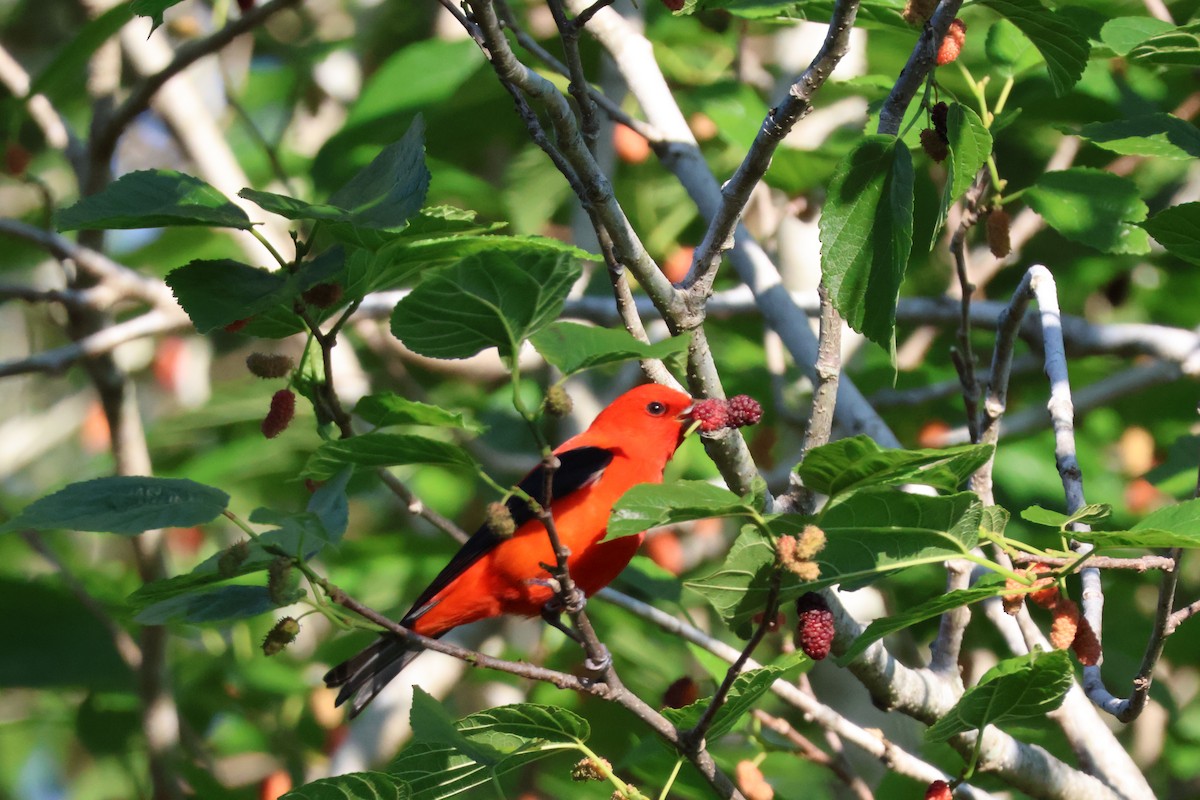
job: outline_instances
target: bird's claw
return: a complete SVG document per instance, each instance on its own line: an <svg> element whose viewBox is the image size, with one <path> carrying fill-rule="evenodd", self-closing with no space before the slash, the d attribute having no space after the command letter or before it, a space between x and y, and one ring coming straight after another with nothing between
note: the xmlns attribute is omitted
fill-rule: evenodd
<svg viewBox="0 0 1200 800"><path fill-rule="evenodd" d="M605 647L601 644L602 653L599 659L594 659L590 657L586 658L583 665L588 672L595 673L597 677L606 672L612 666L612 659L611 655Z"/></svg>

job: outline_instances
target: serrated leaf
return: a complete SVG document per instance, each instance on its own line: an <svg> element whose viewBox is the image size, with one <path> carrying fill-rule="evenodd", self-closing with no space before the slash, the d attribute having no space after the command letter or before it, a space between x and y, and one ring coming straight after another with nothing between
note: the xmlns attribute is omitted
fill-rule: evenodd
<svg viewBox="0 0 1200 800"><path fill-rule="evenodd" d="M551 324L531 338L531 342L542 356L566 376L589 368L636 359L664 359L686 350L690 339L688 335L676 336L654 343L647 344L639 341L623 329L612 329L560 321Z"/></svg>
<svg viewBox="0 0 1200 800"><path fill-rule="evenodd" d="M135 616L135 621L144 625L160 625L175 622L198 623L216 622L249 618L291 603L303 596L303 591L298 591L285 603L277 603L272 600L266 586L228 585L202 592L184 594L149 605Z"/></svg>
<svg viewBox="0 0 1200 800"><path fill-rule="evenodd" d="M1069 654L1064 650L1048 653L1041 652L1009 659L990 669L980 680L979 684L966 691L955 706L941 719L926 731L926 741L943 742L960 733L971 730L980 730L990 724L1000 725L1041 717L1058 708L1073 683L1073 671Z"/></svg>
<svg viewBox="0 0 1200 800"><path fill-rule="evenodd" d="M993 505L984 507L982 511L980 526L981 532L997 535L1003 534L1011 517L1010 511L1000 506Z"/></svg>
<svg viewBox="0 0 1200 800"><path fill-rule="evenodd" d="M989 27L985 40L985 53L988 59L994 66L1002 77L1009 77L1015 74L1016 67L1029 51L1032 43L1015 25L1002 17Z"/></svg>
<svg viewBox="0 0 1200 800"><path fill-rule="evenodd" d="M823 281L828 288L835 306L850 327L890 350L894 349L896 303L912 246L914 181L911 154L894 136L872 135L866 137L837 166L819 222Z"/></svg>
<svg viewBox="0 0 1200 800"><path fill-rule="evenodd" d="M1191 263L1200 265L1200 202L1190 202L1166 208L1140 225L1172 255Z"/></svg>
<svg viewBox="0 0 1200 800"><path fill-rule="evenodd" d="M344 243L369 249L379 249L404 230L410 218L419 213L429 186L430 174L424 163L424 120L418 115L401 139L383 148L371 163L360 171L344 186L329 197L326 203L315 204L278 194L245 188L238 194L267 210L293 220L313 220L322 223L322 228Z"/></svg>
<svg viewBox="0 0 1200 800"><path fill-rule="evenodd" d="M581 273L581 266L568 255L544 250L531 251L523 259L513 252L495 250L469 256L456 265L428 273L417 287L397 304L391 319L391 331L412 350L427 357L450 359L466 358L494 345L504 357L513 357L522 341L540 330L557 317L568 292Z"/></svg>
<svg viewBox="0 0 1200 800"><path fill-rule="evenodd" d="M1192 124L1168 113L1156 113L1100 123L1088 123L1080 129L1078 135L1103 148L1120 154L1156 157L1183 160L1200 157L1200 131Z"/></svg>
<svg viewBox="0 0 1200 800"><path fill-rule="evenodd" d="M1032 506L1023 510L1020 516L1026 521L1041 525L1058 528L1064 530L1072 523L1094 524L1102 521L1111 516L1111 507L1107 504L1089 504L1082 507L1072 514L1065 514L1038 506Z"/></svg>
<svg viewBox="0 0 1200 800"><path fill-rule="evenodd" d="M765 666L741 673L735 679L727 696L726 701L713 717L712 722L705 735L705 740L710 744L729 732L770 688L773 683L810 660L798 652L787 658L786 664ZM663 709L663 715L681 730L691 729L699 721L713 698L706 697L680 709Z"/></svg>
<svg viewBox="0 0 1200 800"><path fill-rule="evenodd" d="M1050 79L1057 96L1065 95L1080 79L1087 64L1090 51L1090 44L1086 36L1073 24L1056 11L1052 11L1037 0L979 0L983 4L1009 20L1025 34L1046 60Z"/></svg>
<svg viewBox="0 0 1200 800"><path fill-rule="evenodd" d="M990 458L993 448L987 445L965 445L942 449L896 450L882 448L865 434L830 443L814 449L795 470L806 487L831 497L867 486L910 482L928 485L947 491L953 491Z"/></svg>
<svg viewBox="0 0 1200 800"><path fill-rule="evenodd" d="M0 528L0 532L28 529L41 530L67 529L132 535L163 527L190 527L211 521L225 510L230 498L224 491L185 479L121 476L113 476L75 483L30 504L23 511Z"/></svg>
<svg viewBox="0 0 1200 800"><path fill-rule="evenodd" d="M1149 240L1146 232L1134 224L1146 219L1148 209L1136 185L1129 179L1101 170L1086 168L1074 168L1066 170L1045 173L1023 195L1030 205L1052 227L1067 238L1109 253L1141 254L1149 252Z"/></svg>
<svg viewBox="0 0 1200 800"><path fill-rule="evenodd" d="M418 742L446 746L468 757L477 763L492 766L503 760L505 754L485 742L477 742L469 738L457 728L456 722L438 701L418 686L414 686L410 717L414 738Z"/></svg>
<svg viewBox="0 0 1200 800"><path fill-rule="evenodd" d="M279 305L292 292L287 275L281 271L272 272L227 259L193 261L170 272L165 279L181 306L187 312L198 332L207 333L239 320L250 318Z"/></svg>
<svg viewBox="0 0 1200 800"><path fill-rule="evenodd" d="M401 425L414 425L456 429L477 434L482 429L479 425L465 420L462 414L448 411L436 406L411 400L393 393L381 393L362 397L355 407L354 413L370 424L380 428Z"/></svg>
<svg viewBox="0 0 1200 800"><path fill-rule="evenodd" d="M152 32L163 24L163 15L166 10L180 3L183 0L133 0L130 7L134 14L150 18L152 22Z"/></svg>
<svg viewBox="0 0 1200 800"><path fill-rule="evenodd" d="M992 150L992 136L978 115L971 109L959 103L953 103L948 107L947 122L947 132L950 157L947 161L949 177L947 184L947 207L963 195L970 186L978 170L986 161Z"/></svg>
<svg viewBox="0 0 1200 800"><path fill-rule="evenodd" d="M250 515L250 522L280 526L260 533L255 539L245 541L246 557L239 564L225 571L220 570L220 561L226 551L219 551L193 568L191 572L144 584L127 597L127 602L134 611L139 611L172 598L195 594L202 589L240 577L267 570L270 564L281 554L306 559L314 558L327 544L339 541L341 534L326 530L322 517L315 513L287 514L258 509Z"/></svg>
<svg viewBox="0 0 1200 800"><path fill-rule="evenodd" d="M215 188L196 177L169 170L146 170L127 173L98 193L82 198L73 205L55 213L55 224L59 230L100 229L133 229L175 226L226 227L247 230L253 226L246 214Z"/></svg>
<svg viewBox="0 0 1200 800"><path fill-rule="evenodd" d="M1093 544L1099 549L1114 548L1123 548L1152 549L1177 547L1190 549L1200 547L1200 530L1166 530L1147 527L1124 531L1098 531L1072 532L1072 538Z"/></svg>
<svg viewBox="0 0 1200 800"><path fill-rule="evenodd" d="M1152 36L1130 50L1128 54L1130 59L1146 64L1169 66L1193 67L1200 66L1200 22L1193 22Z"/></svg>
<svg viewBox="0 0 1200 800"><path fill-rule="evenodd" d="M914 607L910 607L901 613L873 620L836 662L840 666L845 666L852 662L872 644L886 636L896 633L922 621L934 618L954 609L1006 593L1003 578L990 578L969 589L958 589L930 599Z"/></svg>
<svg viewBox="0 0 1200 800"><path fill-rule="evenodd" d="M1192 535L1200 535L1200 499L1192 499L1177 504L1164 507L1153 512L1133 526L1133 531L1137 532L1152 529L1161 529L1181 534Z"/></svg>
<svg viewBox="0 0 1200 800"><path fill-rule="evenodd" d="M704 518L738 516L751 516L755 511L750 504L732 492L704 481L679 481L665 484L639 484L628 490L613 506L608 525L609 538L639 533L653 527Z"/></svg>
<svg viewBox="0 0 1200 800"><path fill-rule="evenodd" d="M1169 22L1146 16L1138 17L1117 17L1109 20L1101 27L1100 40L1120 56L1125 56L1136 46L1150 37L1174 29L1174 25Z"/></svg>
<svg viewBox="0 0 1200 800"><path fill-rule="evenodd" d="M837 584L859 587L898 570L963 556L976 545L982 508L976 496L970 493L931 497L908 494L889 489L865 488L828 508L815 522L826 533L826 547L812 559L820 568L819 580L801 583L789 572L784 571L780 595L783 603L814 589ZM747 526L736 540L723 566L703 578L685 582L685 586L705 597L738 636L749 636L753 617L765 607L770 576L775 567L775 551L771 540L755 526ZM773 535L799 534L811 520L797 515L786 515L767 518Z"/></svg>
<svg viewBox="0 0 1200 800"><path fill-rule="evenodd" d="M301 475L317 479L326 478L336 473L348 464L356 466L373 468L414 464L428 464L475 469L475 462L467 452L457 445L417 435L371 432L354 437L323 443L310 457Z"/></svg>
<svg viewBox="0 0 1200 800"><path fill-rule="evenodd" d="M358 772L320 779L297 788L284 794L280 800L410 800L412 793L408 785L392 776L381 772Z"/></svg>
<svg viewBox="0 0 1200 800"><path fill-rule="evenodd" d="M590 736L590 729L586 721L566 709L532 704L520 704L494 708L468 716L454 723L455 730L476 746L499 755L494 763L479 763L453 747L437 741L421 741L420 737L401 752L387 767L387 773L409 784L414 800L441 800L466 794L492 783L494 779L546 757L567 750L573 750Z"/></svg>

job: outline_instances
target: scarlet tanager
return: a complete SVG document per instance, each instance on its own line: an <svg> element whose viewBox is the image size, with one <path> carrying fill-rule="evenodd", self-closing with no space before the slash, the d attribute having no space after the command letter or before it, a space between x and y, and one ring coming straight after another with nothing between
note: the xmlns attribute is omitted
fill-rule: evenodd
<svg viewBox="0 0 1200 800"><path fill-rule="evenodd" d="M580 589L589 596L610 583L628 564L644 537L640 534L603 541L612 505L635 484L661 482L665 465L677 449L691 421L692 399L686 394L657 384L639 386L614 399L584 432L567 440L554 451L560 463L552 478L550 510L561 541L570 551L567 570ZM463 546L399 621L407 628L427 637L440 637L457 626L505 614L537 617L554 596L544 565L556 561L545 528L524 499L514 496L506 504L517 527L511 537L503 537L485 523ZM350 715L355 717L422 649L393 634L383 634L374 644L326 673L326 685L341 688L336 704L352 699ZM545 469L540 464L518 484L528 496L545 502Z"/></svg>

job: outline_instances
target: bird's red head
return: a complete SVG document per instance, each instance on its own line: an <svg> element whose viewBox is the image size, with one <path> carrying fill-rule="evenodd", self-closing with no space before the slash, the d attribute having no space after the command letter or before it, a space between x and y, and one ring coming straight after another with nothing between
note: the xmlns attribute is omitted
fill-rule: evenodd
<svg viewBox="0 0 1200 800"><path fill-rule="evenodd" d="M691 419L683 417L692 405L692 398L685 393L657 384L644 384L631 389L611 402L596 418L588 430L589 434L611 431L615 434L614 439L626 443L637 443L638 449L644 448L648 452L664 452L669 456L678 445Z"/></svg>

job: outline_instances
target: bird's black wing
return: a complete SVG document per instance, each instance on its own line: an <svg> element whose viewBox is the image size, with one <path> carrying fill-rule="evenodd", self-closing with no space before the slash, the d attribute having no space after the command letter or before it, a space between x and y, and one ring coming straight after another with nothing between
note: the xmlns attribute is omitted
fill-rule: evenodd
<svg viewBox="0 0 1200 800"><path fill-rule="evenodd" d="M401 621L405 626L410 625L432 607L432 599L455 579L504 540L490 529L486 522L470 538L424 591ZM596 481L613 459L613 452L601 447L586 446L565 451L557 454L560 465L553 475L551 493L551 499L564 497ZM517 484L521 491L544 505L545 499L545 467L540 464ZM517 527L534 518L535 514L523 497L513 496L507 501L506 505Z"/></svg>

